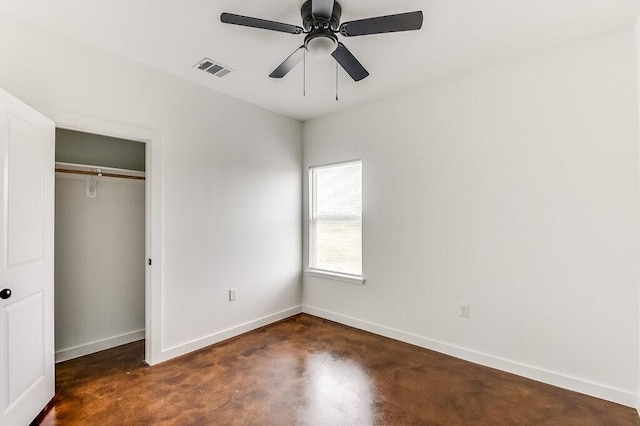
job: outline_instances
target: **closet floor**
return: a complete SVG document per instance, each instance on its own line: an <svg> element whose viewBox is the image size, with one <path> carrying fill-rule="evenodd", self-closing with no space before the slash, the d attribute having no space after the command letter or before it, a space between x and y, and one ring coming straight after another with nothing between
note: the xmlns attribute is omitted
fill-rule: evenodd
<svg viewBox="0 0 640 426"><path fill-rule="evenodd" d="M56 367L56 397L35 424L53 425L363 425L640 425L638 413L633 409L491 369L307 315L302 314L153 367L143 364L144 345L141 341L62 363Z"/></svg>

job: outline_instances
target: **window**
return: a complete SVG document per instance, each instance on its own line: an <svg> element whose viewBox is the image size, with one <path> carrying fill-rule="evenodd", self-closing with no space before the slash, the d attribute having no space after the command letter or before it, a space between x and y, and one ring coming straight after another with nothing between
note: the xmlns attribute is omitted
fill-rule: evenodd
<svg viewBox="0 0 640 426"><path fill-rule="evenodd" d="M362 163L360 160L310 168L310 208L309 239L310 243L309 258L309 273L314 275L329 276L351 282L362 282Z"/></svg>

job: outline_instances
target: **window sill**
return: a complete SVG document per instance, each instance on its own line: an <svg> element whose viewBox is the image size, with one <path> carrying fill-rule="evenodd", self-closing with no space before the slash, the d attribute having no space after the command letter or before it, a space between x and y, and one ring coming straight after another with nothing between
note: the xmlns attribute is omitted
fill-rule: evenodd
<svg viewBox="0 0 640 426"><path fill-rule="evenodd" d="M364 284L365 280L363 277L359 276L350 275L333 272L326 271L313 269L309 269L305 271L307 275L315 277L340 281L352 284L360 285Z"/></svg>

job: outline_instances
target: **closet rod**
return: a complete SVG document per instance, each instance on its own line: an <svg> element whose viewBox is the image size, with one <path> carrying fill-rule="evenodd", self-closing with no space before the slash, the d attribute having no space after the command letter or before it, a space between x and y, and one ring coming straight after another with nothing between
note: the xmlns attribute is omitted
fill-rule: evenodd
<svg viewBox="0 0 640 426"><path fill-rule="evenodd" d="M145 176L134 176L130 175L101 172L87 171L66 169L60 168L56 168L55 172L59 173L63 173L85 175L91 175L115 178L131 179L136 180L145 180Z"/></svg>

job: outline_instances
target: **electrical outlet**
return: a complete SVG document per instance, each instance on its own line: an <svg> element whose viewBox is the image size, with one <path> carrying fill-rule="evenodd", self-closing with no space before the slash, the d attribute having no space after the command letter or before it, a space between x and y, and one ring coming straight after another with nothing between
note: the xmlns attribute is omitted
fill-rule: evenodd
<svg viewBox="0 0 640 426"><path fill-rule="evenodd" d="M235 301L237 298L237 289L230 289L229 292L229 301Z"/></svg>
<svg viewBox="0 0 640 426"><path fill-rule="evenodd" d="M459 306L459 316L464 317L469 317L469 304L467 303L460 303Z"/></svg>

